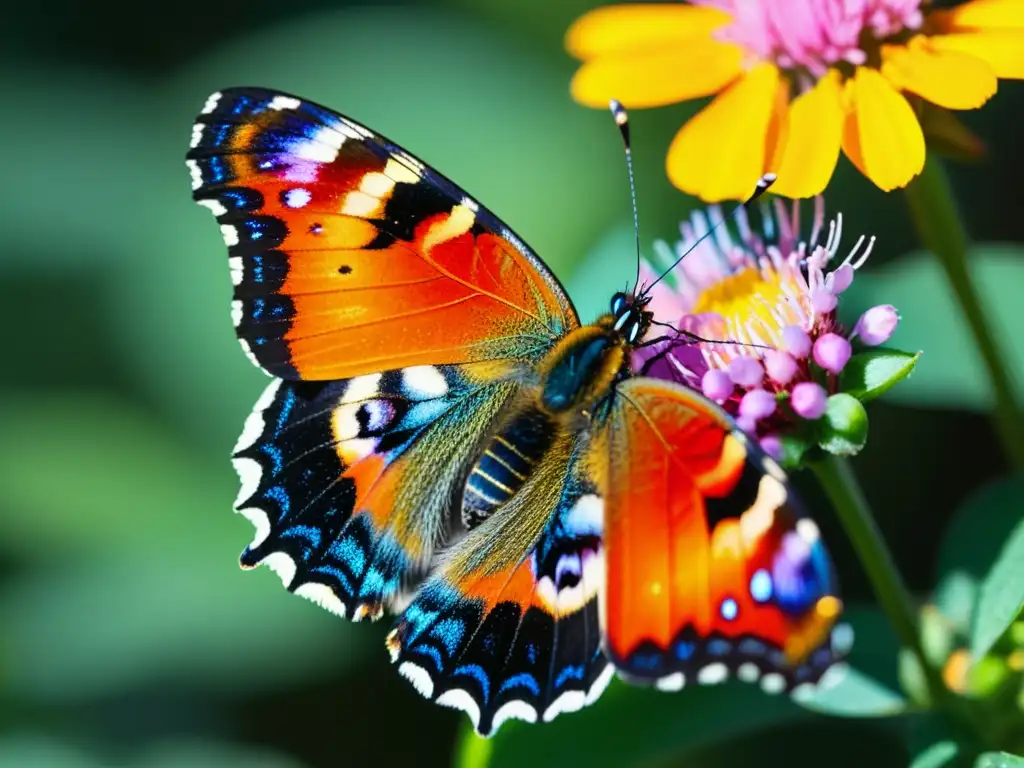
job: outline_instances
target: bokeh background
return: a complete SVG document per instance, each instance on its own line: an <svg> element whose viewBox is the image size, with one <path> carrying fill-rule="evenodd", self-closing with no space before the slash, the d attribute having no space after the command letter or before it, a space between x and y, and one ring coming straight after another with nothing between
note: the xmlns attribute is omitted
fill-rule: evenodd
<svg viewBox="0 0 1024 768"><path fill-rule="evenodd" d="M463 715L428 705L390 667L382 642L388 624L351 626L284 592L270 570L242 573L235 560L252 535L248 522L230 512L237 484L227 456L265 379L240 355L228 316L230 286L223 245L209 213L192 204L184 158L193 118L209 92L230 85L275 86L333 107L388 135L453 178L509 222L565 279L585 318L597 312L634 270L629 196L619 139L607 113L577 107L567 95L573 63L561 48L563 31L593 0L425 0L403 3L333 0L182 0L162 5L54 1L9 7L0 30L0 334L0 766L219 766L450 765ZM854 465L911 588L925 597L951 557L944 539L977 541L977 563L989 563L999 522L970 516L977 488L1007 473L985 413L990 403L980 365L934 261L916 249L903 197L879 192L842 161L827 196L830 211L843 210L849 245L860 232L878 235L876 250L843 304L849 319L874 302L896 303L905 318L891 345L924 354L912 379L870 406L871 440ZM511 727L495 764L686 765L822 765L906 765L906 746L891 721L825 719L773 698L730 687L669 695L614 686L597 706L549 726ZM950 169L976 247L972 262L1019 381L1024 370L1024 156L1018 153L1024 86L1001 82L998 97L965 120L989 145L985 161ZM643 241L671 237L695 202L669 186L662 163L670 138L694 106L634 112L633 131ZM852 612L860 617L857 658L896 686L894 650L853 553L811 477L796 477L833 550Z"/></svg>

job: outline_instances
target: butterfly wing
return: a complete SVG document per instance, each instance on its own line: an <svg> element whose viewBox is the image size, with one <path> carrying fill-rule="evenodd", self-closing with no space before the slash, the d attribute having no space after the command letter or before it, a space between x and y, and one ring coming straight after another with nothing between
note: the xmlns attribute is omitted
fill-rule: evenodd
<svg viewBox="0 0 1024 768"><path fill-rule="evenodd" d="M276 570L287 588L343 616L377 618L407 579L424 569L437 545L447 534L450 500L459 492L472 451L515 388L493 364L481 363L461 366L429 366L402 369L331 382L273 381L248 419L235 451L234 462L242 484L235 508L256 524L256 538L240 557L243 568L266 564Z"/></svg>
<svg viewBox="0 0 1024 768"><path fill-rule="evenodd" d="M579 326L575 311L555 277L509 228L457 186L390 141L350 119L296 97L262 89L236 88L213 94L197 118L187 162L192 174L194 198L214 212L228 246L234 290L232 317L242 345L269 374L287 379L330 380L413 366L452 364L501 359L530 359L545 352L567 329Z"/></svg>
<svg viewBox="0 0 1024 768"><path fill-rule="evenodd" d="M466 710L479 734L490 735L508 718L547 722L562 712L575 711L598 698L613 674L601 650L597 596L603 579L603 555L601 550L602 502L596 491L605 467L604 455L589 447L585 436L560 435L521 490L507 503L444 554L438 568L400 618L387 641L393 660L421 694L440 704Z"/></svg>
<svg viewBox="0 0 1024 768"><path fill-rule="evenodd" d="M672 689L689 682L715 683L734 673L743 680L759 680L767 691L779 691L814 682L848 649L848 628L835 626L841 607L831 563L814 523L804 515L777 464L754 447L721 409L678 384L638 377L620 384L608 427L610 463L605 522L606 586L603 609L605 649L623 677Z"/></svg>

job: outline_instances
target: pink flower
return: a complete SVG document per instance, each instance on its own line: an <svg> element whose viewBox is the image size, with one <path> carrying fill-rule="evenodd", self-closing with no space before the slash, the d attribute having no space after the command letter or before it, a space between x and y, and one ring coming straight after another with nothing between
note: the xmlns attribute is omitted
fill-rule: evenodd
<svg viewBox="0 0 1024 768"><path fill-rule="evenodd" d="M717 207L695 214L681 225L682 239L673 246L656 242L657 261L666 266L688 253L675 270L650 290L656 319L673 324L681 333L670 341L637 350L634 368L650 375L680 381L722 405L745 431L761 441L770 454L783 450L779 436L800 427L801 422L817 420L825 413L829 397L840 391L840 376L854 352L852 340L870 347L887 339L898 320L895 309L887 304L865 311L851 335L836 317L841 297L867 258L874 241L861 237L843 259L838 258L843 221L840 215L825 229L823 203L820 197L814 201L810 241L800 240L799 203L788 207L779 201L762 208L762 227L756 232L743 208L734 221L724 224L690 251L691 247L723 216ZM662 271L644 262L640 285L653 284ZM648 332L650 338L663 335L663 327ZM678 314L666 316L658 313L667 309Z"/></svg>
<svg viewBox="0 0 1024 768"><path fill-rule="evenodd" d="M875 38L884 38L904 30L915 30L922 26L921 0L755 0L691 0L692 4L715 7L730 14L734 21L719 31L718 37L721 41L737 44L761 60L772 60L785 69L804 69L815 79L823 77L831 65L843 63L861 65L866 63L867 57L862 47L862 35L868 30Z"/></svg>

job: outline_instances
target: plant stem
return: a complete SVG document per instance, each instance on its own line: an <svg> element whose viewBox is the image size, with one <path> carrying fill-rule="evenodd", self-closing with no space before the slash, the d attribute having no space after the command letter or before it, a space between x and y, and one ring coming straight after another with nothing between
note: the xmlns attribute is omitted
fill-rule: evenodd
<svg viewBox="0 0 1024 768"><path fill-rule="evenodd" d="M1011 376L1004 366L1005 356L1001 353L991 329L991 324L981 303L967 263L968 238L957 207L951 186L940 161L929 155L921 175L907 187L906 194L911 214L922 244L935 254L942 266L968 324L987 371L995 399L994 426L1010 462L1015 469L1024 471L1024 427Z"/></svg>
<svg viewBox="0 0 1024 768"><path fill-rule="evenodd" d="M458 732L454 764L458 768L485 768L489 763L494 743L493 739L488 739L477 735L474 728L468 719L463 718L463 722Z"/></svg>
<svg viewBox="0 0 1024 768"><path fill-rule="evenodd" d="M810 465L832 503L880 602L901 644L914 654L925 676L933 703L945 698L945 687L938 672L929 662L921 645L914 603L876 524L862 491L847 461L827 454L825 459L814 461Z"/></svg>

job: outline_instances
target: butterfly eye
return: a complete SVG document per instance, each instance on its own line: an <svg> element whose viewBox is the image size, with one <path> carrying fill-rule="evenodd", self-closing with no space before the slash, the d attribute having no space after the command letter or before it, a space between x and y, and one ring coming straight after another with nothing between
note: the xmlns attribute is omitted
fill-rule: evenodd
<svg viewBox="0 0 1024 768"><path fill-rule="evenodd" d="M611 311L613 315L618 316L626 301L625 294L619 292L614 294L611 300Z"/></svg>

